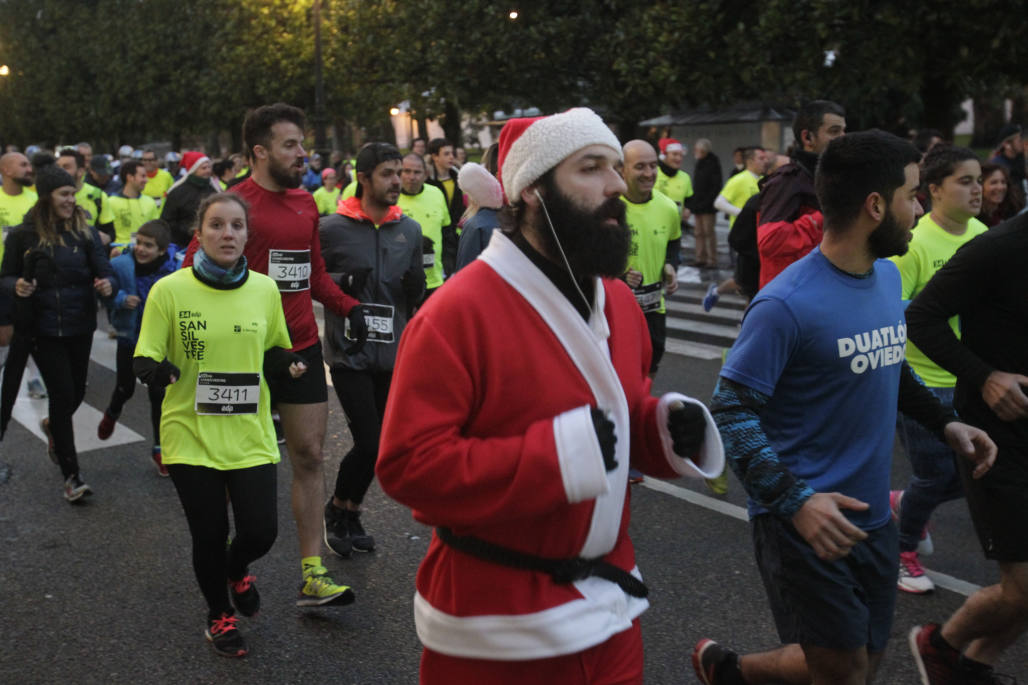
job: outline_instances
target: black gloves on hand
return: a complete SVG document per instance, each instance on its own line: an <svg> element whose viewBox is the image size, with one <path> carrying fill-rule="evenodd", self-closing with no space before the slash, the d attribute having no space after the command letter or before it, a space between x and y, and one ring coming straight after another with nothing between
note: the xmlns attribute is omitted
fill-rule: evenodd
<svg viewBox="0 0 1028 685"><path fill-rule="evenodd" d="M154 370L152 377L152 383L159 387L165 387L173 382L173 378L176 382L181 376L180 369L166 359L164 359Z"/></svg>
<svg viewBox="0 0 1028 685"><path fill-rule="evenodd" d="M600 409L596 408L591 408L591 416L596 434L598 439L605 467L608 472L617 468L618 464L615 458L616 437L614 423L610 421Z"/></svg>
<svg viewBox="0 0 1028 685"><path fill-rule="evenodd" d="M338 280L339 286L343 292L351 296L359 299L359 294L363 289L372 270L369 266L364 268L357 268L350 272L342 272Z"/></svg>
<svg viewBox="0 0 1028 685"><path fill-rule="evenodd" d="M347 316L350 330L350 338L354 340L352 344L343 349L346 354L351 356L359 353L367 341L368 333L367 323L364 317L364 307L361 305L356 305L350 311Z"/></svg>
<svg viewBox="0 0 1028 685"><path fill-rule="evenodd" d="M422 254L430 254L434 253L434 241L429 237L423 234L422 247Z"/></svg>
<svg viewBox="0 0 1028 685"><path fill-rule="evenodd" d="M680 456L692 458L691 457L697 454L704 440L706 425L706 419L702 408L696 404L677 401L670 405L667 426L672 440L674 452Z"/></svg>

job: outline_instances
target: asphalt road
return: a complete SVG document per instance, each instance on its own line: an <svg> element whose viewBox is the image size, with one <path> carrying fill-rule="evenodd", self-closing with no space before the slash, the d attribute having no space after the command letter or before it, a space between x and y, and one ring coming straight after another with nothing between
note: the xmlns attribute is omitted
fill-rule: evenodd
<svg viewBox="0 0 1028 685"><path fill-rule="evenodd" d="M271 553L253 566L263 598L260 615L240 622L252 649L247 659L231 660L215 656L202 637L206 610L192 573L186 524L170 480L159 478L148 459L149 443L136 441L82 454L82 471L97 493L84 505L71 506L60 497L60 474L47 458L43 441L16 422L0 449L0 683L416 683L420 648L412 622L413 577L431 534L373 484L363 520L378 540L378 551L346 560L330 556L326 562L335 577L354 586L358 601L349 607L302 611L293 604L299 580L298 549L288 501L290 471L286 457L279 468L279 538ZM709 498L702 483L675 481L669 495L650 482L632 488L632 531L640 567L651 590L651 609L642 617L648 683L696 683L688 658L695 641L707 635L744 651L769 649L778 643L753 560L747 524L732 515L745 498L733 476L726 498ZM946 503L937 513L933 530L937 554L924 560L931 568L971 584L989 584L998 577L994 565L984 561L968 522L963 502ZM906 646L906 631L916 623L944 619L964 601L962 594L942 589L929 596L900 595L892 637L878 683L916 683L915 671ZM678 390L708 400L716 378L719 362L669 355L655 383L657 391ZM350 444L339 403L332 397L326 450L330 460L325 487L332 484L336 465ZM102 409L114 384L114 373L94 362L86 402ZM123 423L141 435L149 435L144 393L138 393L124 410ZM1007 654L999 669L1028 680L1028 641L1024 638ZM892 482L900 487L908 477L905 458L897 451ZM700 505L680 498L686 492L697 493Z"/></svg>

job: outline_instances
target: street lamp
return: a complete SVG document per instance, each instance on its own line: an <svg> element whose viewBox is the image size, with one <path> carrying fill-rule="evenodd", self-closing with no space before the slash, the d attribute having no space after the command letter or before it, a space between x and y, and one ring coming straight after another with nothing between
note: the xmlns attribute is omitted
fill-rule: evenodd
<svg viewBox="0 0 1028 685"><path fill-rule="evenodd" d="M0 76L4 76L5 77L9 75L10 71L9 67L5 64L4 65L0 65Z"/></svg>
<svg viewBox="0 0 1028 685"><path fill-rule="evenodd" d="M508 15L509 19L513 21L518 19L520 13L516 10L511 10Z"/></svg>

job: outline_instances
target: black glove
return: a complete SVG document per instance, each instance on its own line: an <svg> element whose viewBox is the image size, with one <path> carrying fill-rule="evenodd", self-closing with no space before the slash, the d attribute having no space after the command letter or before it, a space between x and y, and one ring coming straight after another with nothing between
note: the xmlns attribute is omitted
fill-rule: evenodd
<svg viewBox="0 0 1028 685"><path fill-rule="evenodd" d="M670 433L675 453L684 457L691 457L697 454L704 440L706 425L706 418L701 407L695 404L676 401L671 404L668 416L667 426Z"/></svg>
<svg viewBox="0 0 1028 685"><path fill-rule="evenodd" d="M351 356L355 355L361 351L367 341L368 335L368 331L364 308L361 304L353 307L347 315L350 331L350 337L354 342L345 348L344 351L347 355Z"/></svg>
<svg viewBox="0 0 1028 685"><path fill-rule="evenodd" d="M596 434L598 439L606 471L611 471L617 468L618 464L615 458L616 436L614 423L607 419L604 413L597 408L591 408L591 416Z"/></svg>
<svg viewBox="0 0 1028 685"><path fill-rule="evenodd" d="M55 262L49 253L45 249L37 247L32 249L24 256L24 278L28 281L35 281L37 288L49 288L55 284L57 270Z"/></svg>
<svg viewBox="0 0 1028 685"><path fill-rule="evenodd" d="M339 277L338 282L339 286L343 292L353 297L358 297L360 292L362 291L372 270L370 267L362 267L349 272L343 272Z"/></svg>
<svg viewBox="0 0 1028 685"><path fill-rule="evenodd" d="M434 242L431 238L426 235L423 235L422 246L422 254L434 254Z"/></svg>

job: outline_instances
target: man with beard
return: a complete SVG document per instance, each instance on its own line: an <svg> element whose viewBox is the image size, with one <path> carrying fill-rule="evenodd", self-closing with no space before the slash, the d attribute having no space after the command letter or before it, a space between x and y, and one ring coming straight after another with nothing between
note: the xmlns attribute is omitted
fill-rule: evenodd
<svg viewBox="0 0 1028 685"><path fill-rule="evenodd" d="M654 188L658 171L658 158L651 144L643 140L634 140L626 143L623 149L624 160L622 174L626 183L626 191L622 198L626 208L626 222L632 236L628 256L628 267L623 277L632 290L646 319L652 347L652 357L649 373L654 378L665 349L666 323L665 291L671 295L677 288L676 270L674 264L681 236L680 212L672 200Z"/></svg>
<svg viewBox="0 0 1028 685"><path fill-rule="evenodd" d="M796 149L792 162L767 179L762 189L757 236L757 244L760 261L760 287L766 285L786 267L811 251L821 241L823 218L813 186L815 169L818 159L832 139L845 134L845 110L838 104L825 100L815 100L803 105L797 113L793 123Z"/></svg>
<svg viewBox="0 0 1028 685"><path fill-rule="evenodd" d="M442 250L443 238L443 228L450 224L450 217L445 196L439 188L426 184L426 166L423 158L411 152L403 158L401 173L401 190L397 205L405 214L416 221L421 227L423 246L423 261L426 283L426 298L432 294L443 282Z"/></svg>
<svg viewBox="0 0 1028 685"><path fill-rule="evenodd" d="M326 545L340 556L349 557L352 551L369 552L375 548L374 538L366 532L361 521L361 504L372 481L384 413L399 341L414 308L421 302L425 284L421 227L397 205L401 192L401 155L393 145L373 142L360 150L356 163L357 195L342 202L336 214L321 219L320 232L326 268L337 274L346 292L360 299L369 330L368 343L361 350L353 350L346 319L328 312L325 322L326 355L337 396L346 415L354 444L339 465L333 497L325 506Z"/></svg>
<svg viewBox="0 0 1028 685"><path fill-rule="evenodd" d="M161 210L160 218L167 222L171 230L172 242L179 247L189 244L193 233L197 210L204 198L218 191L211 179L213 170L211 160L200 151L188 151L182 157L182 167L187 170L187 174L181 178L169 189Z"/></svg>
<svg viewBox="0 0 1028 685"><path fill-rule="evenodd" d="M377 469L383 491L413 509L416 520L437 527L418 575L414 618L422 645L421 682L555 683L640 682L643 657L638 617L649 605L628 534L627 482L630 465L658 477L716 475L724 464L719 438L702 403L677 393L651 398L648 372L651 353L645 320L629 288L621 281L630 242L620 195L627 189L617 170L621 146L604 122L589 109L577 108L552 116L508 121L499 138L499 164L513 225L507 232L495 232L486 250L429 300L408 326L400 344Z"/></svg>
<svg viewBox="0 0 1028 685"><path fill-rule="evenodd" d="M37 202L37 194L29 188L33 185L34 175L32 165L26 156L18 152L9 152L0 157L0 175L2 175L2 187L0 187L0 230L4 239L13 227L21 225L26 214ZM0 293L0 346L7 347L13 334L13 300L11 295ZM4 251L4 240L0 239L0 260Z"/></svg>
<svg viewBox="0 0 1028 685"><path fill-rule="evenodd" d="M299 188L303 172L303 130L305 119L302 110L279 102L250 111L243 123L243 142L252 163L252 176L229 190L242 196L249 205L249 235L244 253L249 269L269 275L278 286L294 352L304 358L309 369L323 369L323 355L311 299L317 299L327 310L345 318L350 313L358 344L363 342L364 322L356 300L341 291L326 271L320 248L317 208L310 194ZM327 386L324 374L317 371L282 383L268 377L272 403L279 410L292 469L292 507L300 544L302 579L297 606L348 605L355 600L352 589L331 580L321 558L322 521L321 504L324 500L323 454L322 449L327 421ZM198 244L194 237L183 265L189 266Z"/></svg>
<svg viewBox="0 0 1028 685"><path fill-rule="evenodd" d="M920 155L911 144L876 130L832 140L820 160L814 185L826 221L820 245L759 292L748 310L738 338L723 366L711 407L733 469L747 491L756 559L783 647L764 653L740 656L708 639L698 642L692 660L700 681L708 685L775 682L862 685L872 680L890 633L896 594L898 537L889 509L889 480L897 407L975 463L975 476L983 475L995 459L996 447L984 432L960 422L914 376L904 360L906 336L899 270L885 258L906 252L915 218L923 212L917 200Z"/></svg>

